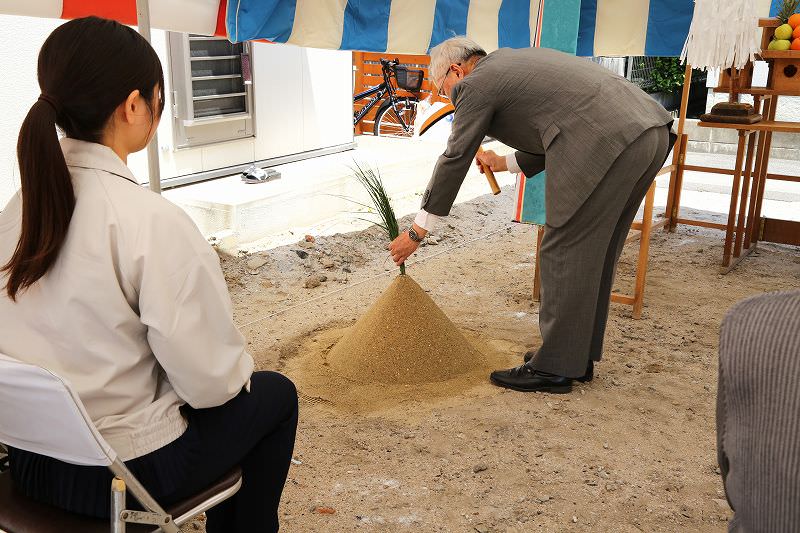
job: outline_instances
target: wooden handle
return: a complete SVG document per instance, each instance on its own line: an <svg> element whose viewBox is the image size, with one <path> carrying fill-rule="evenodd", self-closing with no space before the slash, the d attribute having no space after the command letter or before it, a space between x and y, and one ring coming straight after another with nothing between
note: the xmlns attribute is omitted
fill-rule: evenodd
<svg viewBox="0 0 800 533"><path fill-rule="evenodd" d="M497 182L493 172L489 167L480 162L479 161L481 169L485 175L490 186L493 194L495 195L500 194L501 190ZM484 152L483 148L479 146L477 154L480 154Z"/></svg>

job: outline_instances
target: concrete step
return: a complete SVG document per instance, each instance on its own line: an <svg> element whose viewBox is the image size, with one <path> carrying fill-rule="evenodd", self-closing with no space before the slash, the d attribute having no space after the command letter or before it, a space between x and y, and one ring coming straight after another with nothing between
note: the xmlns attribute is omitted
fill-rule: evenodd
<svg viewBox="0 0 800 533"><path fill-rule="evenodd" d="M433 142L360 136L357 149L274 167L282 173L281 180L253 185L244 184L238 175L168 190L163 195L187 211L205 235L216 238L221 247L231 251L249 246L268 247L296 242L306 234L325 235L362 229L370 224L363 219L374 220L374 216L352 201L370 203L366 193L352 175L351 169L355 162L368 164L379 170L398 217L416 213L437 159L445 146L442 139ZM683 202L687 208L703 209L713 205L713 211L727 213L732 176L693 172L685 172ZM765 208L783 216L787 213L800 213L800 183L771 181L767 184ZM490 193L485 177L472 166L457 198L457 204ZM732 169L735 157L721 153L690 153L687 160L689 164ZM770 172L800 176L797 160L771 159ZM656 213L663 213L669 177L664 174L657 181ZM496 175L502 188L514 188L515 177L506 171ZM484 146L506 154L510 150L496 141ZM703 134L709 134L705 129L698 129Z"/></svg>
<svg viewBox="0 0 800 533"><path fill-rule="evenodd" d="M360 136L357 140L357 149L274 167L282 174L279 180L257 184L244 184L237 175L167 190L163 195L180 206L191 216L204 235L216 237L225 249L232 249L270 237L286 235L286 240L295 240L314 228L327 228L330 232L341 227L355 228L362 224L358 219L374 217L353 201L370 204L366 193L353 176L351 169L356 163L369 165L379 170L398 217L416 212L438 157L444 149L444 142L428 142L415 139L397 139ZM473 165L467 176L456 201L462 202L490 192L485 178ZM499 173L497 177L501 187L514 186L515 177L508 173ZM501 145L495 142L485 144L485 149L498 149Z"/></svg>

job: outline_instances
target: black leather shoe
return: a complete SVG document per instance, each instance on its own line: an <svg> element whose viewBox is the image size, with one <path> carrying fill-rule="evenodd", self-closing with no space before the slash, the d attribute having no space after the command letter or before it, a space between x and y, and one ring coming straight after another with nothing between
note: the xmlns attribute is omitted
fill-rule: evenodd
<svg viewBox="0 0 800 533"><path fill-rule="evenodd" d="M573 379L534 370L528 364L524 364L517 367L505 370L499 370L491 373L490 378L492 382L496 385L524 392L547 392L561 394L571 392Z"/></svg>
<svg viewBox="0 0 800 533"><path fill-rule="evenodd" d="M583 383L589 382L593 380L593 360L589 359L585 375L574 379ZM524 362L527 363L535 356L537 350L532 349L525 352L524 357Z"/></svg>

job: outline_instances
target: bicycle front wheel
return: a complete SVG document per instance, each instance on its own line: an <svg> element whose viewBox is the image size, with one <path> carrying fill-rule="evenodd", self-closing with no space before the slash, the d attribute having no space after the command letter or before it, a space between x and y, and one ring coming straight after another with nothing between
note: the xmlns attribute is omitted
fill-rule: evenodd
<svg viewBox="0 0 800 533"><path fill-rule="evenodd" d="M387 100L382 103L375 116L374 129L374 136L380 136L407 138L413 136L414 130L414 123L416 116L418 99L411 97L397 98L395 107L393 107L390 100Z"/></svg>

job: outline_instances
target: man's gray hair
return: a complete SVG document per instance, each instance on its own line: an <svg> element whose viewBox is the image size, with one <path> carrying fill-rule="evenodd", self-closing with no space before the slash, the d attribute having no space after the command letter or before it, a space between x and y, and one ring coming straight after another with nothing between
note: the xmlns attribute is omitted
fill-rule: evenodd
<svg viewBox="0 0 800 533"><path fill-rule="evenodd" d="M456 64L463 63L474 56L483 56L487 55L484 49L473 40L465 36L458 36L446 40L430 50L430 58L429 73L431 81L439 88L451 64Z"/></svg>

